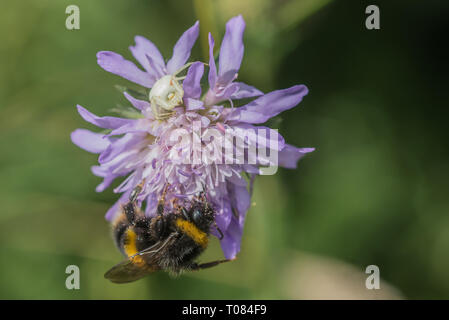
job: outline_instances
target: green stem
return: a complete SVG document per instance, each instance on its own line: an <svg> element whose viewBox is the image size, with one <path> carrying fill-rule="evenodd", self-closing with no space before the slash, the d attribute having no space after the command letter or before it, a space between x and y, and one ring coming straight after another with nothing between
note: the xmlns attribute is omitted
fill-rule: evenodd
<svg viewBox="0 0 449 320"><path fill-rule="evenodd" d="M215 22L214 24L215 13L213 5L213 0L193 0L193 4L196 16L200 22L200 41L202 50L203 58L206 62L208 60L209 52L208 38L208 34L210 31L215 38L217 34L216 31Z"/></svg>

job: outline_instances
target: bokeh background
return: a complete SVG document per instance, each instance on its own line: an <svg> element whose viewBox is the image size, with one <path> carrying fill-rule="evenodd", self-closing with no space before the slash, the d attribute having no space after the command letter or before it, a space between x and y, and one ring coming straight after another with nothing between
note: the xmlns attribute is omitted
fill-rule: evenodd
<svg viewBox="0 0 449 320"><path fill-rule="evenodd" d="M233 299L396 298L449 298L449 234L448 61L447 39L449 4L445 1L232 0L161 1L72 0L3 1L0 19L0 299ZM217 41L222 37L227 19L241 13L246 20L245 55L239 77L266 92L304 82L311 91L298 107L284 113L276 125L289 142L302 147L316 146L316 152L303 159L297 170L280 170L277 175L261 177L256 181L253 206L249 212L240 255L236 262L174 279L160 272L134 284L114 285L103 279L103 273L122 258L113 244L104 214L117 197L111 190L97 195L94 188L101 180L90 173L90 167L96 163L96 157L74 146L70 140L70 132L79 127L94 129L80 118L74 106L78 103L99 115L110 114L109 110L125 100L112 86L130 83L97 67L95 53L101 50L112 50L132 59L128 48L136 34L146 36L156 43L165 57L170 57L173 44L184 30L200 18L203 32L212 31ZM381 13L381 31L365 29L365 6L377 3ZM65 288L65 267L72 264L79 265L81 272L81 289L70 291ZM380 267L381 291L365 290L365 268L372 263ZM71 31L65 29L65 7L77 4L81 12L81 30ZM214 240L202 261L222 257L218 242ZM196 59L202 58L205 32L192 53Z"/></svg>

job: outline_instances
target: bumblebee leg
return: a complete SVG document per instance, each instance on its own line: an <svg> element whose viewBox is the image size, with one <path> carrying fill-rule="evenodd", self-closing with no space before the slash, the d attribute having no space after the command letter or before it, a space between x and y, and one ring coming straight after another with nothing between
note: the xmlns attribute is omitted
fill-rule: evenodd
<svg viewBox="0 0 449 320"><path fill-rule="evenodd" d="M129 201L124 205L123 206L123 210L127 218L127 219L131 224L135 222L136 218L137 211L136 210L136 201L138 196L142 190L144 184L144 180L132 190L129 196Z"/></svg>
<svg viewBox="0 0 449 320"><path fill-rule="evenodd" d="M232 259L226 259L213 261L211 262L198 264L194 263L191 267L191 269L195 271L199 270L213 267L219 265L219 264L235 260L236 258Z"/></svg>
<svg viewBox="0 0 449 320"><path fill-rule="evenodd" d="M173 198L171 202L172 202L173 211L177 214L178 214L178 215L182 213L182 208L183 210L182 206L180 206L178 202L178 198Z"/></svg>
<svg viewBox="0 0 449 320"><path fill-rule="evenodd" d="M145 180L143 180L140 184L135 187L130 194L129 199L130 202L134 202L138 199L137 198L141 192L142 191Z"/></svg>
<svg viewBox="0 0 449 320"><path fill-rule="evenodd" d="M169 184L166 184L164 187L161 198L160 198L158 202L157 211L158 215L162 215L164 211L165 199L166 194Z"/></svg>
<svg viewBox="0 0 449 320"><path fill-rule="evenodd" d="M157 238L162 239L164 235L166 232L166 222L164 217L159 217L156 222L156 226L155 230L157 235Z"/></svg>
<svg viewBox="0 0 449 320"><path fill-rule="evenodd" d="M187 221L191 221L191 219L186 209L182 207L181 210L181 212L185 220L186 219Z"/></svg>
<svg viewBox="0 0 449 320"><path fill-rule="evenodd" d="M133 224L135 222L136 214L134 204L133 202L129 202L123 206L123 210L129 223Z"/></svg>
<svg viewBox="0 0 449 320"><path fill-rule="evenodd" d="M150 229L149 231L151 235L155 240L155 241L159 241L165 239L169 233L168 223L167 218L165 215L159 215L157 216L152 218L150 224Z"/></svg>

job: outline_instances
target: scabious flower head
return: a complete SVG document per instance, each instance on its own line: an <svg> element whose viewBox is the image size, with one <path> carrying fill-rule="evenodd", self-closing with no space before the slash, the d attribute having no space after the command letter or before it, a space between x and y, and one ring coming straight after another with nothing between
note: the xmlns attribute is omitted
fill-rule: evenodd
<svg viewBox="0 0 449 320"><path fill-rule="evenodd" d="M210 53L208 79L209 87L205 91L201 86L205 65L201 62L187 63L192 48L198 36L198 22L184 33L175 45L172 58L165 64L161 54L153 43L141 36L135 37L136 45L129 48L145 71L140 70L135 64L112 52L98 52L98 64L108 71L150 89L147 99L139 99L125 92L125 97L139 113L138 118L98 117L78 105L79 114L87 121L101 128L110 130L107 134L78 129L72 132L72 141L81 148L99 155L99 166L92 166L92 172L104 180L95 190L102 193L117 177L127 177L114 191L121 194L120 199L106 212L106 219L112 221L133 189L144 180L144 184L138 200L147 215L155 215L157 203L165 186L169 186L165 205L170 208L174 201L188 201L200 192L205 191L216 212L216 223L224 233L221 243L225 258L233 258L239 252L245 217L250 205L252 183L256 175L268 173L267 168L275 168L271 173L275 172L278 165L288 168L295 168L298 160L314 148L297 148L286 143L281 135L276 131L260 125L280 113L297 105L308 92L305 86L299 85L265 94L250 85L236 81L244 53L243 36L245 24L241 15L228 21L219 54L218 69L213 56L214 40L209 33ZM253 98L248 104L234 108L234 100ZM187 68L186 76L178 75Z"/></svg>

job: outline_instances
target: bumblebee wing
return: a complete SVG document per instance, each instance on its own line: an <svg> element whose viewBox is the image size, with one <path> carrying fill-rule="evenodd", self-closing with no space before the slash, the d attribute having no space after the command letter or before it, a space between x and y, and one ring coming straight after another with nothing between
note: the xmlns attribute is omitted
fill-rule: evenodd
<svg viewBox="0 0 449 320"><path fill-rule="evenodd" d="M153 245L143 250L131 257L129 258L135 258L133 257L139 256L143 257L146 262L149 263L157 257L162 253L164 248L169 246L174 242L176 237L178 234L178 232L173 232L175 233L172 233L165 239L157 242Z"/></svg>
<svg viewBox="0 0 449 320"><path fill-rule="evenodd" d="M135 263L132 259L128 259L121 262L113 267L105 273L104 277L112 282L117 283L126 283L135 281L157 270L158 268L140 263Z"/></svg>
<svg viewBox="0 0 449 320"><path fill-rule="evenodd" d="M163 253L163 249L170 246L170 244L174 242L177 233L172 233L167 239L160 241L123 261L113 267L105 273L104 277L115 283L126 283L135 281L143 277L160 269L157 262L159 258Z"/></svg>

